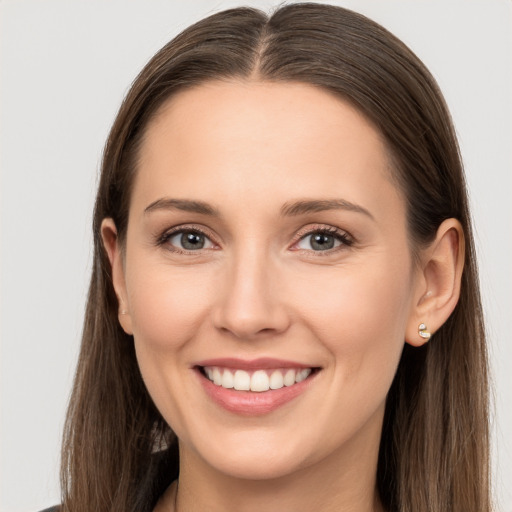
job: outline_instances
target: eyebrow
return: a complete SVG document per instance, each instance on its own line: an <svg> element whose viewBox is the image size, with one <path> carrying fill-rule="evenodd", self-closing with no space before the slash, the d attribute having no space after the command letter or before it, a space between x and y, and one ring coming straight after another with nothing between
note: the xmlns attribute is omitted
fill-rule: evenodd
<svg viewBox="0 0 512 512"><path fill-rule="evenodd" d="M370 219L375 220L374 216L366 209L361 206L343 199L327 199L325 200L304 200L291 203L285 203L281 209L281 215L286 216L296 216L305 214L330 210L345 210L363 214L369 217Z"/></svg>
<svg viewBox="0 0 512 512"><path fill-rule="evenodd" d="M220 212L215 208L206 202L193 200L166 198L162 198L155 201L145 208L144 213L147 214L159 210L178 210L212 216L220 217Z"/></svg>
<svg viewBox="0 0 512 512"><path fill-rule="evenodd" d="M312 213L331 210L345 210L363 214L374 220L376 220L369 211L361 206L343 199L325 199L323 200L302 200L284 204L281 208L281 216L297 216ZM145 208L144 213L147 214L159 210L178 210L210 216L220 217L221 215L218 209L208 203L201 201L184 199L162 198L153 202Z"/></svg>

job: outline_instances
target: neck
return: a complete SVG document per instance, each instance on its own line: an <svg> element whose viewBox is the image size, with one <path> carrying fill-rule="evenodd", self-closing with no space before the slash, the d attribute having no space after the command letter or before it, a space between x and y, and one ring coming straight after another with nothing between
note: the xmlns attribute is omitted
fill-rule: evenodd
<svg viewBox="0 0 512 512"><path fill-rule="evenodd" d="M205 462L196 452L180 445L180 476L178 485L170 488L157 508L155 512L190 512L196 510L204 510L210 512L281 512L286 509L301 512L319 511L326 512L384 512L376 491L376 472L380 435L376 435L373 442L368 443L368 436L362 436L361 440L355 439L327 457L313 464L281 477L265 480L251 480L238 478L218 471Z"/></svg>

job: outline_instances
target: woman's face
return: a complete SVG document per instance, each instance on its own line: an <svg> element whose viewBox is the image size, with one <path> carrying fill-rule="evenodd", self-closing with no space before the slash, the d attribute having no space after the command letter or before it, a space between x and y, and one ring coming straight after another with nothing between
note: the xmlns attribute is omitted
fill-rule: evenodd
<svg viewBox="0 0 512 512"><path fill-rule="evenodd" d="M209 467L226 474L258 479L281 476L326 461L348 459L375 464L386 395L393 379L412 314L417 279L408 246L405 203L392 178L387 152L380 134L356 109L326 92L308 85L253 82L212 82L174 95L149 125L142 148L131 201L124 259L114 261L114 281L127 313L119 317L126 331L133 334L141 374L158 409L179 437L182 450Z"/></svg>

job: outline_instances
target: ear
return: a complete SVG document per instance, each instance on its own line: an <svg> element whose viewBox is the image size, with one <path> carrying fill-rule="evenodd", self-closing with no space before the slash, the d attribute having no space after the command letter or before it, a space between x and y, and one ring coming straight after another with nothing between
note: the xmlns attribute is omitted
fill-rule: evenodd
<svg viewBox="0 0 512 512"><path fill-rule="evenodd" d="M119 302L118 317L121 326L126 333L132 335L132 325L126 288L124 270L122 248L118 238L117 231L114 221L110 218L106 218L102 220L101 229L101 233L104 247L107 253L111 266L112 279L115 292Z"/></svg>
<svg viewBox="0 0 512 512"><path fill-rule="evenodd" d="M465 250L464 235L462 227L458 220L452 218L444 221L439 227L434 242L421 252L420 264L412 311L410 315L406 331L406 342L414 346L420 346L428 341L428 333L433 334L442 326L452 313L459 299L462 274L464 264ZM420 333L420 324L425 324L425 329Z"/></svg>

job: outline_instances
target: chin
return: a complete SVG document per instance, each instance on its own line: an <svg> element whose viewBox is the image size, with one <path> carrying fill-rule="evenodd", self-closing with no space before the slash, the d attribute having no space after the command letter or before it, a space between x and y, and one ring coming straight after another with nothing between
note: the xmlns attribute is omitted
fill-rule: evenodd
<svg viewBox="0 0 512 512"><path fill-rule="evenodd" d="M291 474L304 467L304 462L299 460L296 453L293 457L284 456L277 450L272 450L273 454L267 456L265 450L257 454L252 453L250 454L238 453L233 457L224 457L213 460L207 462L217 471L232 478L257 481L279 479Z"/></svg>
<svg viewBox="0 0 512 512"><path fill-rule="evenodd" d="M196 454L211 470L232 478L248 480L264 480L279 479L312 465L322 457L322 447L315 444L315 440L302 435L300 439L295 437L288 432L272 432L269 427L263 431L256 429L235 432L230 435L226 432L216 435L212 431L208 437L199 435L201 441L196 443L191 438L181 444L181 451L186 456L191 453Z"/></svg>

